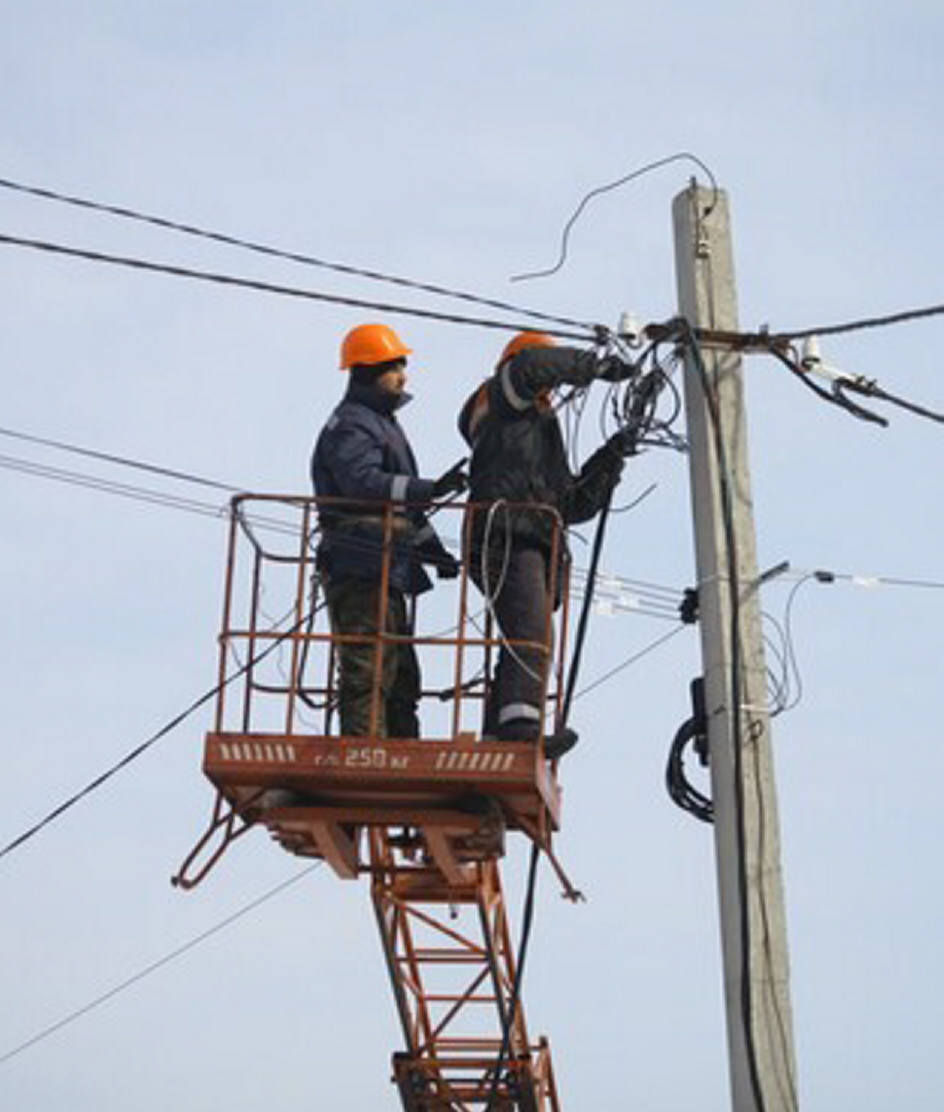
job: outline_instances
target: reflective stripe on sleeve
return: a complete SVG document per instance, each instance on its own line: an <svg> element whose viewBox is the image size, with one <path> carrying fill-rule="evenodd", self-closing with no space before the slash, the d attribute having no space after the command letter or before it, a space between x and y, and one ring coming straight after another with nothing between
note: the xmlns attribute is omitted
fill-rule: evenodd
<svg viewBox="0 0 944 1112"><path fill-rule="evenodd" d="M510 364L506 363L500 371L500 379L503 392L506 399L513 408L521 412L526 410L531 407L532 403L529 399L523 398L515 389L512 383L510 373Z"/></svg>
<svg viewBox="0 0 944 1112"><path fill-rule="evenodd" d="M391 500L396 501L405 501L407 496L410 480L410 476L398 475L392 479L391 486Z"/></svg>

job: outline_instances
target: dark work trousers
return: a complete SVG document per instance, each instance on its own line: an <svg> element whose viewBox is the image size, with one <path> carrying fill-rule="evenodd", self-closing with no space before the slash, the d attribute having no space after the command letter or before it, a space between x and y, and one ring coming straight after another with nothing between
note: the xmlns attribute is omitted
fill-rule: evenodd
<svg viewBox="0 0 944 1112"><path fill-rule="evenodd" d="M420 694L420 673L414 646L410 640L384 642L380 675L377 675L377 640L380 597L380 584L369 580L325 577L323 584L333 632L337 634L361 635L363 642L338 642L340 719L342 736L371 736L371 711L374 688L379 679L380 692L375 737L419 738L420 728L417 710ZM405 596L395 588L389 588L383 632L408 638L412 636Z"/></svg>
<svg viewBox="0 0 944 1112"><path fill-rule="evenodd" d="M484 580L481 559L473 560L471 574L478 587L491 602L491 608L498 623L503 641L486 705L484 733L510 740L538 738L543 720L550 653L550 619L553 603L549 588L548 555L539 548L516 545L512 542L507 551L507 562L502 544L497 544L488 568L488 580ZM504 643L519 641L537 642L537 647Z"/></svg>

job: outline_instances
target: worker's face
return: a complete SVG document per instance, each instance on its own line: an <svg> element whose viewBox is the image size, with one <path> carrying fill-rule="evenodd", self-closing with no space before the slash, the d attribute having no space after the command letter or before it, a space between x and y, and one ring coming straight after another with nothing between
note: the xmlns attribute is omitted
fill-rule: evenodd
<svg viewBox="0 0 944 1112"><path fill-rule="evenodd" d="M407 379L406 370L406 359L399 361L388 370L376 378L376 386L382 393L398 397L404 392Z"/></svg>

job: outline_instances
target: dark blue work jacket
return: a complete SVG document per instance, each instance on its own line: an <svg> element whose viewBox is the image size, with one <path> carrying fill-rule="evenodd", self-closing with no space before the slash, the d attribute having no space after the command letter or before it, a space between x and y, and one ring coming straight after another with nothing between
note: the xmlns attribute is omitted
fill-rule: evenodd
<svg viewBox="0 0 944 1112"><path fill-rule="evenodd" d="M311 462L311 473L316 495L356 500L335 505L324 504L318 509L322 532L318 553L319 566L329 577L380 580L384 531L382 502L401 502L394 509L389 575L391 586L407 594L419 594L431 588L431 581L422 566L423 559L433 559L445 550L418 504L428 503L433 497L433 480L419 478L414 454L394 412L404 402L373 387L352 380L346 394L318 436Z"/></svg>

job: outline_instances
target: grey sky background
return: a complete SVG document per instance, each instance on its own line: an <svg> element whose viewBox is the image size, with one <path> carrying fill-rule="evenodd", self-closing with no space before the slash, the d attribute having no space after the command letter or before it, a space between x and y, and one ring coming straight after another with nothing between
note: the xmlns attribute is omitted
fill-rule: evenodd
<svg viewBox="0 0 944 1112"><path fill-rule="evenodd" d="M295 3L0 0L0 176L133 207L317 255L613 325L625 307L652 321L675 313L671 203L694 169L680 162L595 201L574 230L567 266L551 280L511 285L509 275L553 263L563 224L585 192L675 151L694 151L730 194L742 325L789 330L941 303L941 8L926 2L687 3ZM942 981L940 672L944 591L841 582L800 586L791 611L803 701L774 724L802 1108L936 1108L944 1102L938 1007ZM698 668L697 635L688 629L575 704L582 743L564 766L565 824L557 849L589 903L572 908L545 870L525 987L530 1029L549 1035L564 1108L726 1109L728 1097L711 832L671 806L661 783L665 758ZM339 337L369 314L0 248L2 427L144 460L259 491L306 492L310 444L345 386L336 366ZM0 843L11 839L154 732L215 682L225 523L13 471L13 458L202 498L205 493L0 437L2 517L0 745L4 787ZM397 1109L387 1067L400 1040L365 883L341 883L324 868L67 1028L0 1064L0 1107L35 1112ZM0 865L0 1057L303 869L259 832L247 836L194 895L175 893L168 879L204 824L213 798L199 771L206 710ZM942 583L944 429L895 410L885 431L822 404L769 359L746 363L759 563ZM0 231L385 301L450 309L451 304L210 245L0 191ZM406 424L426 474L437 474L462 454L454 413L493 363L503 339L482 329L389 318L414 350ZM694 578L685 459L652 451L627 470L620 497L657 490L609 529L606 571L682 591ZM932 408L944 409L940 319L836 338L823 345L827 361ZM595 617L582 675L587 683L654 642L672 623L623 614ZM519 923L523 845L513 846L506 872L508 902ZM782 623L796 575L765 588L763 608ZM598 440L589 418L580 436L583 456Z"/></svg>

